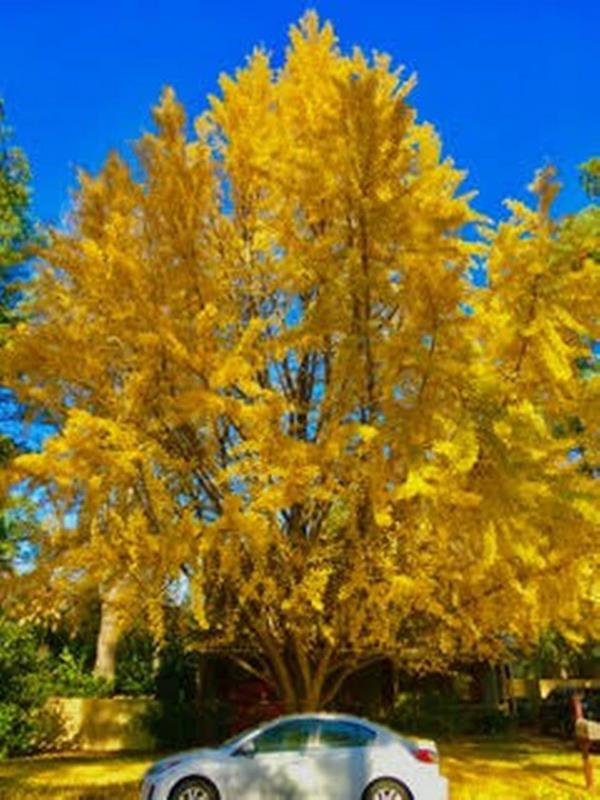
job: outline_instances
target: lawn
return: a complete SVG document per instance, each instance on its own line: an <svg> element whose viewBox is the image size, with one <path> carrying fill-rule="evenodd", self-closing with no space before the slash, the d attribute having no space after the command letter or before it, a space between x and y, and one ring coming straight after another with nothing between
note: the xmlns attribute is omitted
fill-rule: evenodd
<svg viewBox="0 0 600 800"><path fill-rule="evenodd" d="M591 796L582 789L581 758L571 745L547 739L519 740L488 740L449 742L441 745L442 757L442 771L450 778L451 800L555 800L582 800ZM151 755L115 756L66 755L18 759L0 762L0 800L136 800L138 784L142 774L155 757ZM600 784L600 756L594 756L597 779Z"/></svg>
<svg viewBox="0 0 600 800"><path fill-rule="evenodd" d="M584 783L581 756L572 743L545 739L525 739L509 741L497 741L487 740L441 744L442 762L442 771L450 780L451 800L528 800L579 800L591 797L583 788ZM600 783L600 756L594 756L597 783ZM600 791L594 796L600 797Z"/></svg>

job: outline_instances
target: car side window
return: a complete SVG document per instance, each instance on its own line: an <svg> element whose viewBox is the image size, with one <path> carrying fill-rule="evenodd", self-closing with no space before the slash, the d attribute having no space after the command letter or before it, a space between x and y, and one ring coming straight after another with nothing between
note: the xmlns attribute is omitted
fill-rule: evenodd
<svg viewBox="0 0 600 800"><path fill-rule="evenodd" d="M291 720L282 722L264 731L252 740L254 753L259 754L277 752L301 751L306 749L310 741L316 735L316 725L314 721L308 720Z"/></svg>
<svg viewBox="0 0 600 800"><path fill-rule="evenodd" d="M321 720L319 730L318 747L324 749L349 748L365 747L376 738L376 733L365 726L355 723L338 720Z"/></svg>

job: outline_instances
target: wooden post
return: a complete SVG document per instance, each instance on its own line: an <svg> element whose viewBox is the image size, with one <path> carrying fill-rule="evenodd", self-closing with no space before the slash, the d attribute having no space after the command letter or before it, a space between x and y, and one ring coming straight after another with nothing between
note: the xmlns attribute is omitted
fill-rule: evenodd
<svg viewBox="0 0 600 800"><path fill-rule="evenodd" d="M579 745L581 750L583 762L583 769L586 788L590 791L592 791L594 787L594 779L592 761L590 755L591 744L589 739L581 738L579 741Z"/></svg>
<svg viewBox="0 0 600 800"><path fill-rule="evenodd" d="M584 779L587 790L592 791L594 787L594 780L593 767L590 753L592 740L600 739L600 724L585 719L582 704L582 695L577 692L573 695L572 702L572 708L575 725L575 731L576 741L582 755Z"/></svg>

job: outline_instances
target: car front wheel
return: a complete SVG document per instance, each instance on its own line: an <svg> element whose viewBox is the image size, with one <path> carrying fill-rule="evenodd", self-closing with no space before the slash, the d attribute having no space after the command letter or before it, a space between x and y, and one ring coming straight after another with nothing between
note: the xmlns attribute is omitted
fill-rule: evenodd
<svg viewBox="0 0 600 800"><path fill-rule="evenodd" d="M392 779L385 778L377 780L367 788L363 796L363 800L412 800L412 796L402 784Z"/></svg>
<svg viewBox="0 0 600 800"><path fill-rule="evenodd" d="M210 783L201 778L193 777L183 780L174 787L169 794L168 800L219 800L218 793Z"/></svg>

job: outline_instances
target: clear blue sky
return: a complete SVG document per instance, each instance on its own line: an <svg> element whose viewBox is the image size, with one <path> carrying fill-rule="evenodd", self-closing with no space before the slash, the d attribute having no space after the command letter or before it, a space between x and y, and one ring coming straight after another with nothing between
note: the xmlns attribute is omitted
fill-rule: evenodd
<svg viewBox="0 0 600 800"><path fill-rule="evenodd" d="M280 60L289 27L310 6L334 23L344 49L356 44L390 53L396 61L419 73L419 85L412 97L421 119L433 121L442 136L445 151L470 172L468 186L479 190L478 208L497 217L503 197L526 197L525 187L535 168L550 161L557 164L567 189L560 202L560 211L573 211L585 202L576 178L576 165L592 155L600 155L600 2L596 0L411 0L369 0L364 2L272 0L227 1L175 0L0 0L0 93L19 142L27 151L34 171L35 211L45 222L56 222L66 208L77 165L97 171L110 147L128 151L131 142L150 126L149 110L165 84L172 84L193 115L204 108L206 94L216 90L218 74L238 67L255 44L263 44Z"/></svg>

